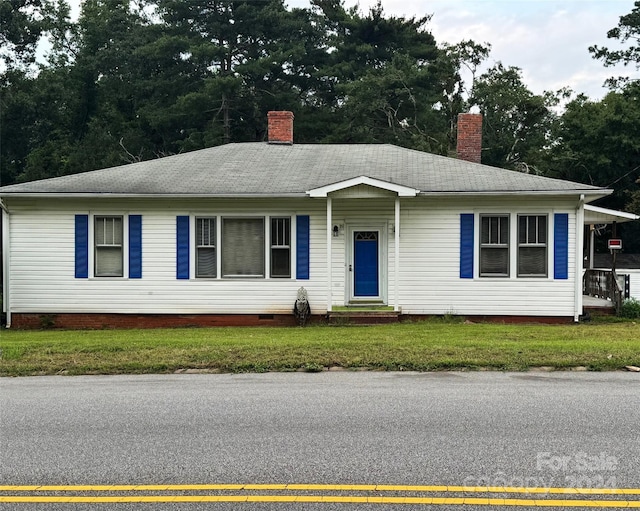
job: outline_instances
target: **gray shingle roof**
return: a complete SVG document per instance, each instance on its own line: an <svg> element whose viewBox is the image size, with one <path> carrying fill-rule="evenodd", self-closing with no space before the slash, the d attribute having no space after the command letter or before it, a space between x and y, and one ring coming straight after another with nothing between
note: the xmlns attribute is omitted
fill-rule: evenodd
<svg viewBox="0 0 640 511"><path fill-rule="evenodd" d="M8 196L16 194L97 194L219 196L266 195L303 195L310 190L360 176L364 176L417 189L424 193L468 193L525 192L607 194L605 190L592 186L511 171L389 145L270 145L266 143L235 143L133 164L8 186L0 188L0 195Z"/></svg>

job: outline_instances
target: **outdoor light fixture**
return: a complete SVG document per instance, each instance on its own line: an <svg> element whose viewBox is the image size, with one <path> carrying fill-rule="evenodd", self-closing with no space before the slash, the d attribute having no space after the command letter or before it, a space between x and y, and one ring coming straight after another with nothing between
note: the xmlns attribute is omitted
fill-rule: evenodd
<svg viewBox="0 0 640 511"><path fill-rule="evenodd" d="M333 237L338 237L339 235L339 227L336 223L334 226L333 224Z"/></svg>

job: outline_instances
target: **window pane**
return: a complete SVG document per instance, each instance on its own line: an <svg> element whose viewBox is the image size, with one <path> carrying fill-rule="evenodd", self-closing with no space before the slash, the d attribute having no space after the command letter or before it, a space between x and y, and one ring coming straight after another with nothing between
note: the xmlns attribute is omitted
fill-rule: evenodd
<svg viewBox="0 0 640 511"><path fill-rule="evenodd" d="M509 218L505 216L483 216L481 219L481 245L507 245L509 241Z"/></svg>
<svg viewBox="0 0 640 511"><path fill-rule="evenodd" d="M279 246L290 246L290 218L286 217L284 218L271 218L271 243L272 247Z"/></svg>
<svg viewBox="0 0 640 511"><path fill-rule="evenodd" d="M196 218L196 246L215 246L216 241L215 226L215 218Z"/></svg>
<svg viewBox="0 0 640 511"><path fill-rule="evenodd" d="M500 235L498 243L501 244L507 244L509 237L509 225L508 218L504 217L498 217L499 224L500 226L499 231Z"/></svg>
<svg viewBox="0 0 640 511"><path fill-rule="evenodd" d="M198 247L196 253L196 277L216 277L216 249L207 247Z"/></svg>
<svg viewBox="0 0 640 511"><path fill-rule="evenodd" d="M546 276L546 268L547 256L546 247L520 247L518 257L518 275L521 276L527 275Z"/></svg>
<svg viewBox="0 0 640 511"><path fill-rule="evenodd" d="M518 216L518 243L521 244L527 243L527 216Z"/></svg>
<svg viewBox="0 0 640 511"><path fill-rule="evenodd" d="M95 245L122 245L122 217L95 217L94 225L95 227L94 231Z"/></svg>
<svg viewBox="0 0 640 511"><path fill-rule="evenodd" d="M545 243L546 245L547 239L547 217L545 216L539 216L538 219L538 243Z"/></svg>
<svg viewBox="0 0 640 511"><path fill-rule="evenodd" d="M290 249L279 249L274 248L271 252L271 277L287 277L287 278L291 276L290 269Z"/></svg>
<svg viewBox="0 0 640 511"><path fill-rule="evenodd" d="M252 218L223 218L222 239L222 270L223 276L255 276L264 277L264 266L265 245L264 230L264 220Z"/></svg>
<svg viewBox="0 0 640 511"><path fill-rule="evenodd" d="M482 217L481 220L481 227L482 225L481 234L481 243L484 244L488 244L489 242L489 226L490 218L488 217Z"/></svg>
<svg viewBox="0 0 640 511"><path fill-rule="evenodd" d="M480 274L484 276L508 276L509 253L508 248L483 248L481 251Z"/></svg>
<svg viewBox="0 0 640 511"><path fill-rule="evenodd" d="M96 259L95 263L95 276L115 276L119 277L123 276L122 248L117 246L111 247L101 246L103 247L96 247L95 255Z"/></svg>
<svg viewBox="0 0 640 511"><path fill-rule="evenodd" d="M122 217L110 216L96 216L94 219L94 232L95 276L99 277L104 276L115 276L119 277L123 276L123 264L122 241L123 237L122 226Z"/></svg>

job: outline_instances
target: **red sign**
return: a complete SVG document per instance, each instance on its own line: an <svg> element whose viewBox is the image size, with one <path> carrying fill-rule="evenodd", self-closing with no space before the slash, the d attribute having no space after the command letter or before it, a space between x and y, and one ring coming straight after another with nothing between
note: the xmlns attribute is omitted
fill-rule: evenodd
<svg viewBox="0 0 640 511"><path fill-rule="evenodd" d="M618 250L622 249L622 240L620 239L609 239L608 242L608 246L609 250Z"/></svg>

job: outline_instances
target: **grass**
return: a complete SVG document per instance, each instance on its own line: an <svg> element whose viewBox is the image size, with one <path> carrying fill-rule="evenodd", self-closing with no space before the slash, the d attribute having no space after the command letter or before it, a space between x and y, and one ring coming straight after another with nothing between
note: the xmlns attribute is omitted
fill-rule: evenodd
<svg viewBox="0 0 640 511"><path fill-rule="evenodd" d="M168 373L188 369L225 372L304 371L313 372L335 366L350 369L434 371L460 369L521 370L543 366L558 369L567 369L579 366L592 370L616 370L628 365L640 365L640 324L633 322L602 322L574 325L521 325L449 323L441 320L373 326L313 326L305 328L234 328L68 331L51 330L33 331L1 331L0 336L0 376L70 374Z"/></svg>

